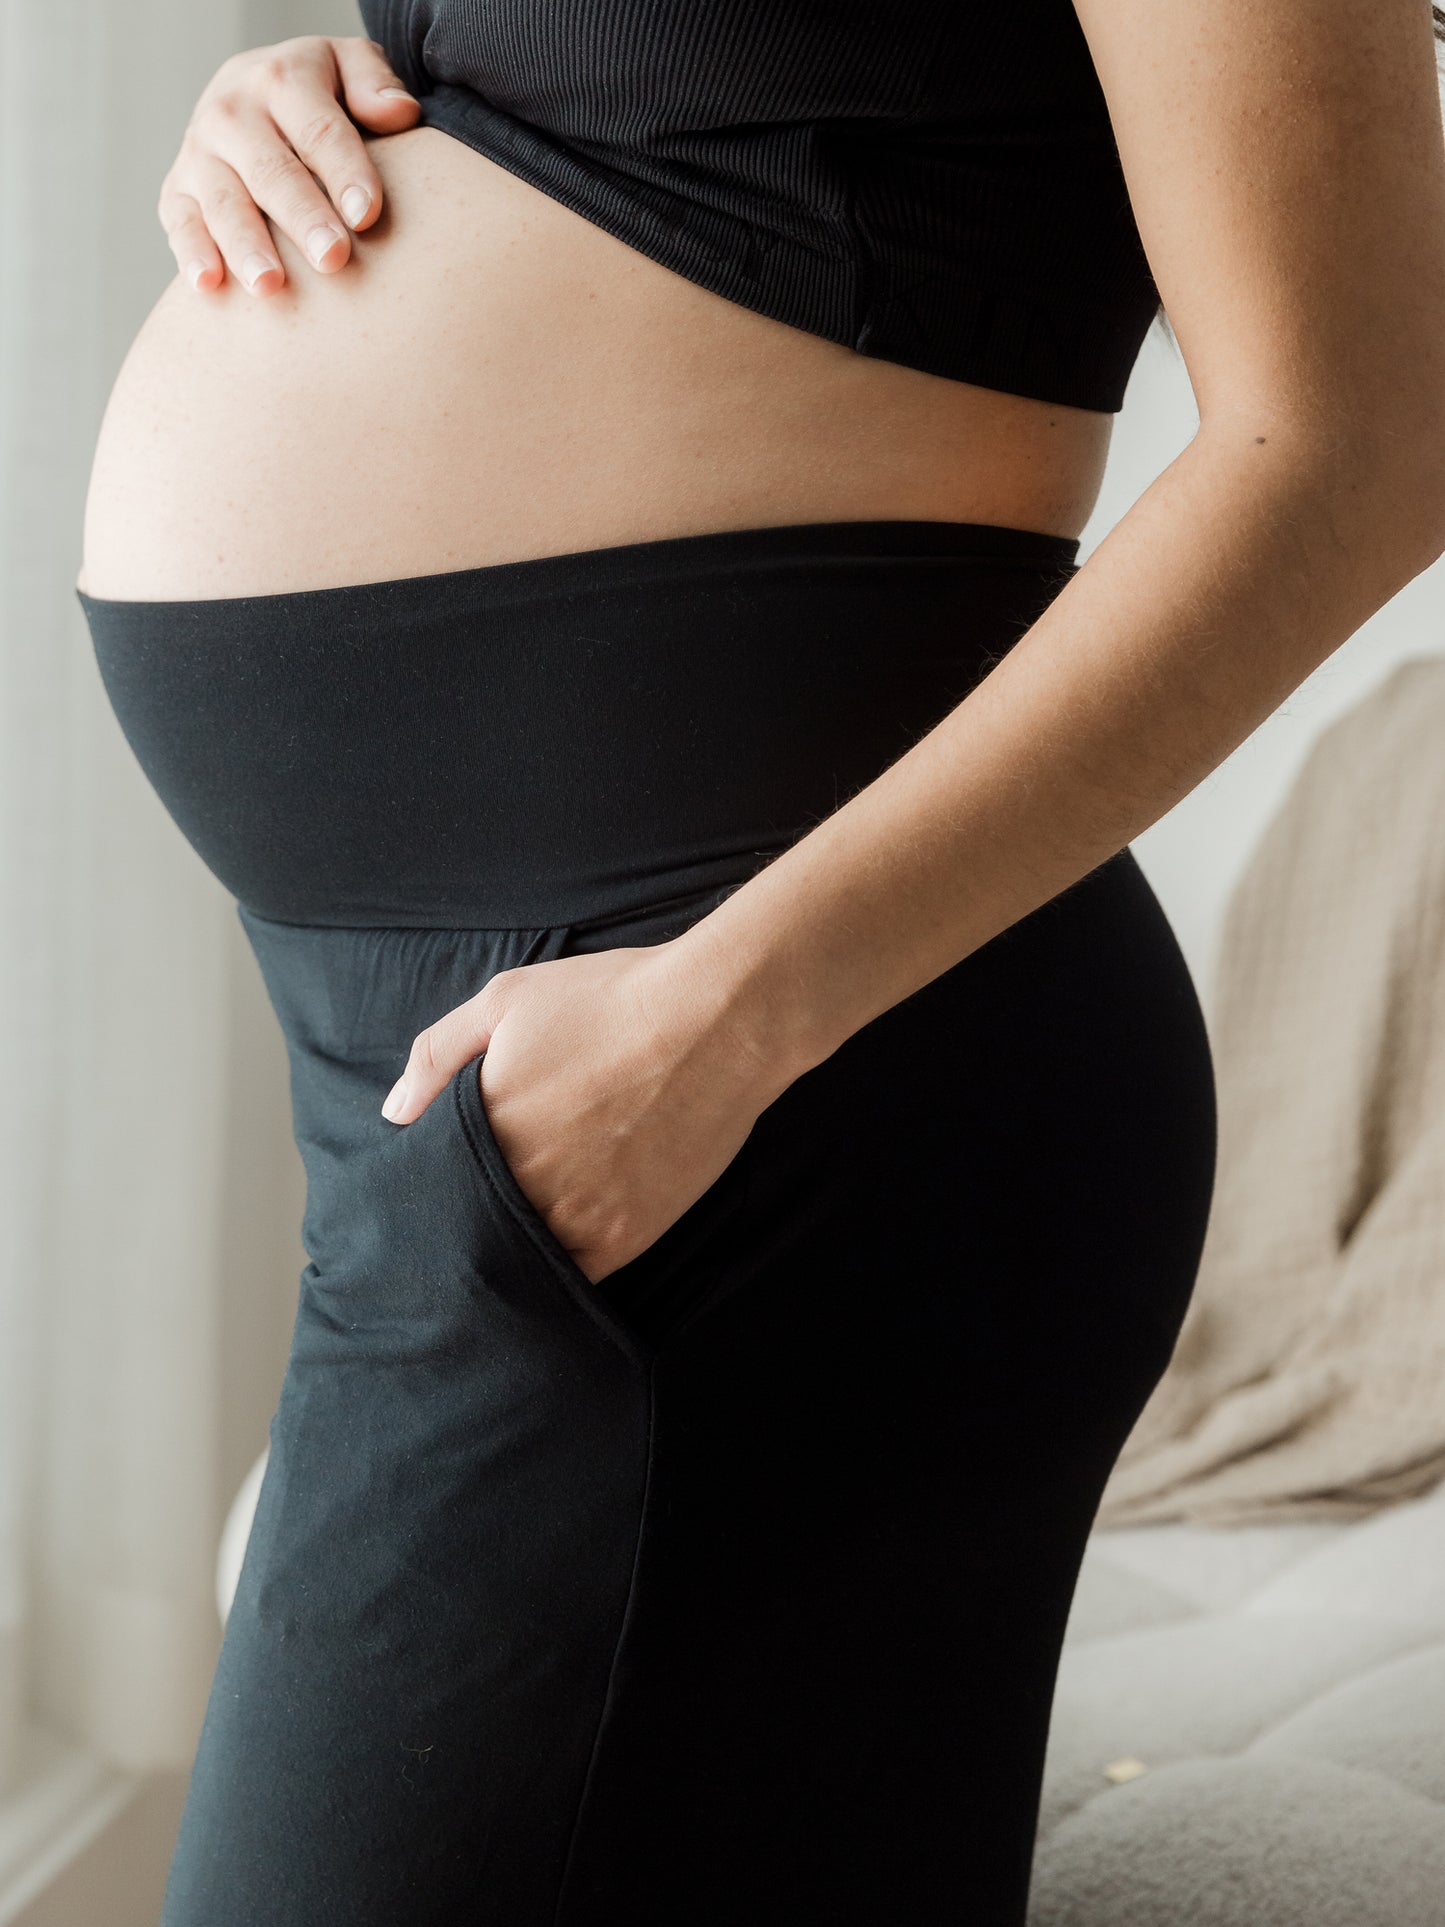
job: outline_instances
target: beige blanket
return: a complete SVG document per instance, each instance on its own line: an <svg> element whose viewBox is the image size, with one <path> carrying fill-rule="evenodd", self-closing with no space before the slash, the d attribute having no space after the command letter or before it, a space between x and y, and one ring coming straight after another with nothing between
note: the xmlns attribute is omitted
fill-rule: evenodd
<svg viewBox="0 0 1445 1927"><path fill-rule="evenodd" d="M1240 878L1227 909L1207 1012L1219 1098L1219 1155L1215 1194L1196 1288L1174 1355L1115 1466L1095 1522L1104 1527L1180 1518L1209 1523L1352 1518L1423 1492L1445 1476L1445 657L1407 661L1322 734Z"/></svg>

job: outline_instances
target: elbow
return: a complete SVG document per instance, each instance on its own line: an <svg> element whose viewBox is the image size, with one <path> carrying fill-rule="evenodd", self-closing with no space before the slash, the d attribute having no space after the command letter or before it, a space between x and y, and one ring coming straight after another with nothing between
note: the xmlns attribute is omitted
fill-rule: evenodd
<svg viewBox="0 0 1445 1927"><path fill-rule="evenodd" d="M1445 423L1431 437L1422 455L1418 477L1413 483L1407 480L1401 485L1419 524L1422 557L1420 571L1429 566L1445 554Z"/></svg>
<svg viewBox="0 0 1445 1927"><path fill-rule="evenodd" d="M1445 428L1427 437L1412 432L1354 453L1353 458L1335 466L1325 480L1327 514L1340 540L1349 542L1353 553L1383 573L1378 587L1381 605L1445 555Z"/></svg>
<svg viewBox="0 0 1445 1927"><path fill-rule="evenodd" d="M1233 414L1226 425L1214 420L1196 436L1221 456L1227 443L1236 478L1242 462L1260 485L1259 500L1277 499L1327 522L1339 544L1362 561L1367 557L1382 574L1381 588L1390 595L1445 554L1445 415L1408 420L1376 418L1359 426L1347 425L1338 411L1325 423Z"/></svg>
<svg viewBox="0 0 1445 1927"><path fill-rule="evenodd" d="M1372 505L1383 546L1416 574L1445 554L1445 413L1431 413L1379 425L1374 433L1355 439L1366 446L1346 445L1343 458L1332 465L1331 486L1352 486Z"/></svg>

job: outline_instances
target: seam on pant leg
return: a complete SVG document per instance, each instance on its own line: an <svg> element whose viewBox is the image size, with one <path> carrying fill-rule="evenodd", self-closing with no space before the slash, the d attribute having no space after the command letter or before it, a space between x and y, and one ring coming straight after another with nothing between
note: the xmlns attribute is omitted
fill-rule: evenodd
<svg viewBox="0 0 1445 1927"><path fill-rule="evenodd" d="M649 1509L655 1450L655 1365L650 1363L648 1370L647 1456L642 1497L638 1517L637 1535L626 1600L609 1669L607 1686L597 1724L565 1858L553 1920L553 1927L561 1927L569 1879L600 1751L601 1741L615 1697L617 1664L633 1614L642 1549Z"/></svg>

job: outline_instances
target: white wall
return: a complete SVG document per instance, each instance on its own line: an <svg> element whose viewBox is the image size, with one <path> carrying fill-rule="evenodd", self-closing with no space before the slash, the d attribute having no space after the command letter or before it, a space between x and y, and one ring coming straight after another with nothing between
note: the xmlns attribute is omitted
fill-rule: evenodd
<svg viewBox="0 0 1445 1927"><path fill-rule="evenodd" d="M1320 729L1361 697L1403 658L1445 652L1445 564L1443 560L1414 580L1319 668L1232 756L1132 845L1165 908L1207 1001L1218 925L1231 886ZM1157 325L1148 335L1118 422L1101 499L1080 540L1080 561L1088 556L1155 478L1187 444L1199 421L1183 360Z"/></svg>
<svg viewBox="0 0 1445 1927"><path fill-rule="evenodd" d="M355 0L240 0L242 31L238 44L244 48L268 45L300 34L359 35L365 32Z"/></svg>

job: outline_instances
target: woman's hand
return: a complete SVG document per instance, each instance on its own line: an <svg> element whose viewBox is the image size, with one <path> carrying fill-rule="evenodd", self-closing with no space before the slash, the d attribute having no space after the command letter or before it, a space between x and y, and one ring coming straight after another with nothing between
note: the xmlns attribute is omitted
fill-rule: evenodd
<svg viewBox="0 0 1445 1927"><path fill-rule="evenodd" d="M266 216L325 274L339 270L350 257L349 232L373 225L380 211L383 186L355 122L382 133L397 133L415 124L420 105L391 70L379 44L366 38L307 35L233 55L222 64L201 95L187 125L178 156L163 180L156 210L178 265L193 287L207 292L223 284L227 268L253 295L268 296L286 281Z"/></svg>
<svg viewBox="0 0 1445 1927"><path fill-rule="evenodd" d="M463 1064L485 1050L480 1086L492 1132L522 1190L591 1282L596 1283L646 1249L706 1191L736 1155L761 1111L787 1086L763 1040L754 1035L730 993L674 942L534 962L500 972L478 993L417 1035L403 1073L382 1110L399 1125L414 1121Z"/></svg>

